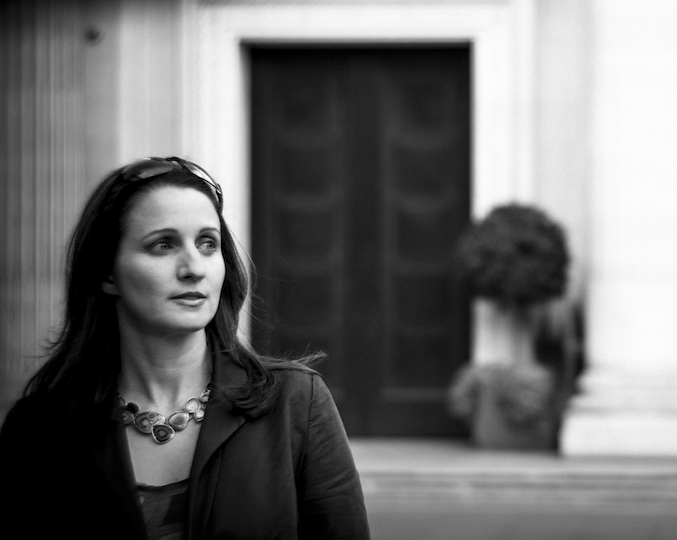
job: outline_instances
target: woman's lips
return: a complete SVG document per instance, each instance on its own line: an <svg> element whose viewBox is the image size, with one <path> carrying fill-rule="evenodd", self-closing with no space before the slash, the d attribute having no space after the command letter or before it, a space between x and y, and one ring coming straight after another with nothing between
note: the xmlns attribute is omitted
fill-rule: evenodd
<svg viewBox="0 0 677 540"><path fill-rule="evenodd" d="M172 297L172 301L173 300L182 305L189 306L193 307L202 305L206 301L206 297L203 293L191 292L189 293L185 293Z"/></svg>
<svg viewBox="0 0 677 540"><path fill-rule="evenodd" d="M203 294L198 292L187 292L189 293L184 293L173 297L171 298L178 299L203 299L207 297Z"/></svg>

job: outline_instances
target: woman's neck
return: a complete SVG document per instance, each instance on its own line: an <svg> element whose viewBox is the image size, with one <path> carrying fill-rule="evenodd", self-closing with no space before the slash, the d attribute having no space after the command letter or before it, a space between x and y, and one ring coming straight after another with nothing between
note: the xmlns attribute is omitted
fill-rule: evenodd
<svg viewBox="0 0 677 540"><path fill-rule="evenodd" d="M198 396L209 382L211 373L211 363L208 353L206 335L204 331L174 337L140 336L138 334L121 332L120 340L121 370L119 380L119 391L125 400L137 403L142 407L163 412L182 406L189 398Z"/></svg>

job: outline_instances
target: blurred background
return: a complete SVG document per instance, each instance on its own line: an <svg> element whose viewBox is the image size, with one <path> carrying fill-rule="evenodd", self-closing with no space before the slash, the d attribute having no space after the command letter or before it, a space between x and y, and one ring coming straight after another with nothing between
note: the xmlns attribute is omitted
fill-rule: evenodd
<svg viewBox="0 0 677 540"><path fill-rule="evenodd" d="M0 7L0 158L6 170L0 185L0 417L4 414L44 356L44 347L60 323L65 246L84 201L103 175L125 162L150 155L186 157L203 165L224 186L226 219L257 269L256 295L241 331L259 349L278 354L324 349L330 359L318 367L328 378L362 469L377 539L408 533L393 514L395 498L430 514L398 514L407 523L431 523L430 515L443 515L462 500L484 510L500 500L543 501L536 493L562 493L554 508L611 508L604 516L615 516L615 538L667 538L667 524L655 520L674 514L677 452L677 99L677 3L669 0L277 0L13 0ZM481 537L466 529L461 538L525 537L598 538L612 526L594 520L597 537L574 528L566 512L546 519L540 534L500 520ZM651 501L634 528L617 525L638 500ZM487 489L486 478L503 478L500 488ZM526 496L525 477L539 489ZM440 528L427 538L452 538ZM443 527L459 527L458 516Z"/></svg>

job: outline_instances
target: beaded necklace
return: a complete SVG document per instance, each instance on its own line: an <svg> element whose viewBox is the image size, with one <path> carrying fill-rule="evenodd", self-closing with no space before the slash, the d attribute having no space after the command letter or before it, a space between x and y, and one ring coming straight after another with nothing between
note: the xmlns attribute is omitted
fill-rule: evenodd
<svg viewBox="0 0 677 540"><path fill-rule="evenodd" d="M127 403L119 394L115 412L115 416L127 426L132 425L143 434L150 434L156 443L165 444L174 438L176 431L184 430L192 418L199 423L204 419L206 405L209 399L211 390L208 386L199 396L190 398L185 404L182 409L172 414L168 418L158 412L150 411L142 412L137 404L131 402Z"/></svg>

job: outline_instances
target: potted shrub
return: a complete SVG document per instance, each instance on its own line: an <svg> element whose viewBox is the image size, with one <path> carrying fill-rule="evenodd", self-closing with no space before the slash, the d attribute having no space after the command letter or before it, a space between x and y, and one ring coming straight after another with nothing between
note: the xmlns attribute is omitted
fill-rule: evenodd
<svg viewBox="0 0 677 540"><path fill-rule="evenodd" d="M457 250L461 276L468 285L473 295L491 300L504 307L524 308L562 295L566 289L569 257L565 236L561 227L536 207L512 203L494 209L482 220L470 226L460 237Z"/></svg>
<svg viewBox="0 0 677 540"><path fill-rule="evenodd" d="M465 366L449 387L448 402L450 412L471 422L473 438L478 445L501 448L551 448L554 444L557 421L554 412L555 380L552 372L538 363L534 353L535 331L539 324L535 313L549 301L562 295L566 289L569 258L565 235L561 227L537 207L513 203L496 207L482 220L471 225L459 238L457 253L461 278L466 282L472 296L490 305L492 310L492 340L503 333L504 337L496 349L501 354L478 360L481 364Z"/></svg>
<svg viewBox="0 0 677 540"><path fill-rule="evenodd" d="M459 237L456 256L459 276L475 299L476 318L484 322L477 329L486 335L478 334L478 346L475 353L484 358L492 360L532 359L534 334L546 302L561 295L566 290L569 256L563 229L541 210L533 206L512 203L496 207L483 219L470 225Z"/></svg>
<svg viewBox="0 0 677 540"><path fill-rule="evenodd" d="M537 364L520 363L515 365L501 364L467 365L461 369L448 389L446 404L450 413L470 424L473 442L480 447L502 449L554 449L556 445L556 409L554 376L550 370Z"/></svg>

